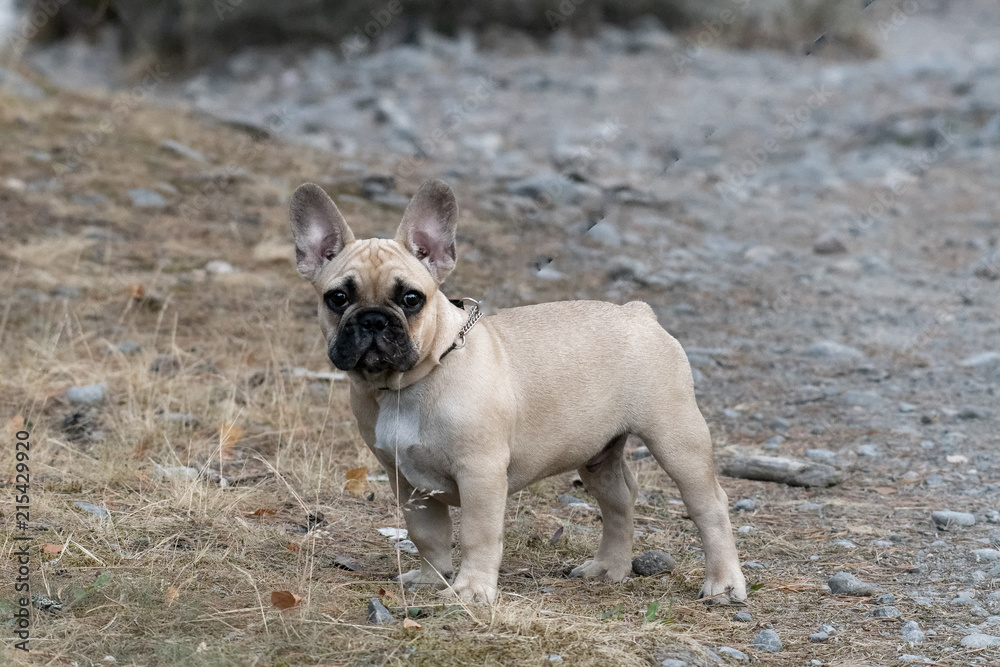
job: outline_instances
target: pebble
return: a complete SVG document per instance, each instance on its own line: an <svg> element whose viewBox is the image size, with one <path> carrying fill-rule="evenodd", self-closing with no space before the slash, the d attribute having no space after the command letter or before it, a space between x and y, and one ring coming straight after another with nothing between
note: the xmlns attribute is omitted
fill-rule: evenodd
<svg viewBox="0 0 1000 667"><path fill-rule="evenodd" d="M660 550L650 550L634 558L632 562L632 569L635 574L639 576L654 576L663 573L672 571L676 566L676 560L669 554Z"/></svg>
<svg viewBox="0 0 1000 667"><path fill-rule="evenodd" d="M218 275L232 273L236 271L235 267L231 264L223 260L212 260L205 265L204 270L208 273L214 275Z"/></svg>
<svg viewBox="0 0 1000 667"><path fill-rule="evenodd" d="M765 565L761 563L756 561L751 560L745 562L744 566L748 569L755 570L762 570L767 569Z"/></svg>
<svg viewBox="0 0 1000 667"><path fill-rule="evenodd" d="M198 151L176 141L168 139L161 143L161 147L167 150L197 162L205 163L206 160L203 154Z"/></svg>
<svg viewBox="0 0 1000 667"><path fill-rule="evenodd" d="M755 500L750 498L742 499L735 504L735 510L738 511L751 512L757 509L757 504Z"/></svg>
<svg viewBox="0 0 1000 667"><path fill-rule="evenodd" d="M553 663L560 663L564 661L561 655L556 653L552 653L546 657L547 661Z"/></svg>
<svg viewBox="0 0 1000 667"><path fill-rule="evenodd" d="M688 663L684 661L671 658L669 658L664 660L660 663L660 667L688 667Z"/></svg>
<svg viewBox="0 0 1000 667"><path fill-rule="evenodd" d="M982 649L994 646L1000 646L1000 637L984 634L977 634L966 635L960 642L963 647L974 649Z"/></svg>
<svg viewBox="0 0 1000 667"><path fill-rule="evenodd" d="M594 508L584 501L570 494L561 494L558 498L559 502L571 507L582 509L594 510Z"/></svg>
<svg viewBox="0 0 1000 667"><path fill-rule="evenodd" d="M141 352L141 345L137 342L128 340L117 343L116 350L122 354L127 355L135 354Z"/></svg>
<svg viewBox="0 0 1000 667"><path fill-rule="evenodd" d="M912 664L912 663L929 664L933 664L933 661L929 657L917 655L907 654L902 654L899 659L902 662Z"/></svg>
<svg viewBox="0 0 1000 667"><path fill-rule="evenodd" d="M774 630L764 629L752 640L753 646L764 651L771 652L778 652L782 650L782 643L780 638Z"/></svg>
<svg viewBox="0 0 1000 667"><path fill-rule="evenodd" d="M863 582L854 575L847 572L841 571L832 576L828 582L830 589L833 594L857 597L865 597L873 595L877 587L873 584Z"/></svg>
<svg viewBox="0 0 1000 667"><path fill-rule="evenodd" d="M866 355L859 349L827 340L814 342L803 351L803 355L807 357L835 361L850 361L863 359Z"/></svg>
<svg viewBox="0 0 1000 667"><path fill-rule="evenodd" d="M740 527L736 530L740 533L750 533L755 531L755 526L745 525Z"/></svg>
<svg viewBox="0 0 1000 667"><path fill-rule="evenodd" d="M959 366L964 367L979 367L996 364L1000 365L1000 352L989 351L976 354L966 358L959 362Z"/></svg>
<svg viewBox="0 0 1000 667"><path fill-rule="evenodd" d="M972 550L971 554L976 562L983 562L981 561L991 562L1000 560L1000 550L985 548Z"/></svg>
<svg viewBox="0 0 1000 667"><path fill-rule="evenodd" d="M727 656L737 661L746 661L749 659L746 654L734 648L726 646L721 646L716 648L716 652L725 656Z"/></svg>
<svg viewBox="0 0 1000 667"><path fill-rule="evenodd" d="M912 413L916 412L919 408L915 405L907 402L900 402L898 406L898 411L901 413Z"/></svg>
<svg viewBox="0 0 1000 667"><path fill-rule="evenodd" d="M891 605L895 604L895 597L893 593L883 593L885 594L878 595L875 599L875 604L882 605Z"/></svg>
<svg viewBox="0 0 1000 667"><path fill-rule="evenodd" d="M74 502L74 506L91 514L96 517L101 519L110 517L110 512L106 507L86 502Z"/></svg>
<svg viewBox="0 0 1000 667"><path fill-rule="evenodd" d="M775 435L769 439L764 443L763 448L768 451L774 451L779 450L781 445L785 440L784 436L779 435Z"/></svg>
<svg viewBox="0 0 1000 667"><path fill-rule="evenodd" d="M587 232L587 236L604 245L611 246L620 246L622 242L621 236L617 229L611 224L605 221L600 221L590 228Z"/></svg>
<svg viewBox="0 0 1000 667"><path fill-rule="evenodd" d="M819 643L824 641L828 639L830 635L824 631L820 631L809 635L809 640L814 643Z"/></svg>
<svg viewBox="0 0 1000 667"><path fill-rule="evenodd" d="M159 193L145 188L137 188L133 189L129 189L127 193L134 206L138 208L162 208L166 206L166 201Z"/></svg>
<svg viewBox="0 0 1000 667"><path fill-rule="evenodd" d="M733 615L733 620L737 622L752 622L753 618L751 614L746 612L741 612Z"/></svg>
<svg viewBox="0 0 1000 667"><path fill-rule="evenodd" d="M897 607L889 605L891 606L883 606L875 608L872 613L872 616L878 618L897 618L901 617L901 613Z"/></svg>
<svg viewBox="0 0 1000 667"><path fill-rule="evenodd" d="M813 249L816 254L826 255L833 254L841 254L847 252L847 247L837 234L832 231L828 231L816 239Z"/></svg>
<svg viewBox="0 0 1000 667"><path fill-rule="evenodd" d="M843 393L840 398L843 403L850 406L867 407L878 405L883 402L883 397L875 391L848 390Z"/></svg>
<svg viewBox="0 0 1000 667"><path fill-rule="evenodd" d="M369 602L367 614L368 623L376 625L385 625L393 622L394 619L391 613L378 599L373 597Z"/></svg>
<svg viewBox="0 0 1000 667"><path fill-rule="evenodd" d="M877 457L879 453L877 446L873 444L864 444L857 447L856 451L859 456L872 457Z"/></svg>
<svg viewBox="0 0 1000 667"><path fill-rule="evenodd" d="M631 280L642 283L649 277L650 273L648 266L641 260L633 257L623 256L618 256L609 260L607 274L613 280Z"/></svg>
<svg viewBox="0 0 1000 667"><path fill-rule="evenodd" d="M99 384L71 387L66 391L66 396L70 403L81 404L95 404L104 401L107 396L107 386L104 382Z"/></svg>
<svg viewBox="0 0 1000 667"><path fill-rule="evenodd" d="M947 510L940 510L932 513L932 521L939 527L945 529L955 527L969 527L975 525L976 522L974 514Z"/></svg>
<svg viewBox="0 0 1000 667"><path fill-rule="evenodd" d="M833 451L825 449L807 449L805 453L807 458L818 461L831 461L836 455Z"/></svg>
<svg viewBox="0 0 1000 667"><path fill-rule="evenodd" d="M924 633L921 629L916 621L910 620L903 625L901 629L901 633L905 641L911 644L921 643L925 637Z"/></svg>

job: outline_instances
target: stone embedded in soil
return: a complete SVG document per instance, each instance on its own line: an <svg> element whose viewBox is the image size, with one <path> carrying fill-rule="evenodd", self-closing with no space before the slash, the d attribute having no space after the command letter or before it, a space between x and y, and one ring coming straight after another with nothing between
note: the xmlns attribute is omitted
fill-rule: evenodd
<svg viewBox="0 0 1000 667"><path fill-rule="evenodd" d="M955 527L967 527L975 525L976 522L974 514L947 510L940 510L932 513L932 519L937 526L945 529Z"/></svg>
<svg viewBox="0 0 1000 667"><path fill-rule="evenodd" d="M66 391L66 396L70 403L81 404L93 404L101 402L107 397L107 386L104 382L99 384L71 387Z"/></svg>
<svg viewBox="0 0 1000 667"><path fill-rule="evenodd" d="M749 659L746 654L734 648L726 646L721 646L716 649L717 652L734 660L739 661L746 661Z"/></svg>
<svg viewBox="0 0 1000 667"><path fill-rule="evenodd" d="M752 641L753 646L764 651L771 652L777 652L781 651L783 646L780 638L774 630L766 629L760 632Z"/></svg>
<svg viewBox="0 0 1000 667"><path fill-rule="evenodd" d="M877 587L873 584L863 582L854 575L847 572L841 571L832 576L829 580L828 584L832 593L838 595L842 595L856 597L867 597L873 595Z"/></svg>
<svg viewBox="0 0 1000 667"><path fill-rule="evenodd" d="M820 631L809 635L809 640L814 643L819 643L824 641L828 639L830 635L824 631Z"/></svg>
<svg viewBox="0 0 1000 667"><path fill-rule="evenodd" d="M595 509L584 501L570 494L561 494L558 498L559 502L568 506L581 509Z"/></svg>
<svg viewBox="0 0 1000 667"><path fill-rule="evenodd" d="M385 625L393 622L394 619L391 612L375 597L371 598L368 606L367 617L369 623L376 625Z"/></svg>
<svg viewBox="0 0 1000 667"><path fill-rule="evenodd" d="M138 208L162 208L166 206L166 201L159 193L145 188L137 188L126 191L133 205Z"/></svg>
<svg viewBox="0 0 1000 667"><path fill-rule="evenodd" d="M897 607L889 605L875 608L872 613L872 616L876 618L898 618L902 615Z"/></svg>
<svg viewBox="0 0 1000 667"><path fill-rule="evenodd" d="M164 149L197 162L205 163L206 160L203 154L196 150L169 138L161 143L161 147Z"/></svg>
<svg viewBox="0 0 1000 667"><path fill-rule="evenodd" d="M650 550L634 558L632 562L632 569L635 574L639 576L652 576L671 571L676 567L676 562L673 557L669 554L660 550Z"/></svg>
<svg viewBox="0 0 1000 667"><path fill-rule="evenodd" d="M875 603L879 605L891 605L895 604L895 597L893 593L887 593L876 596Z"/></svg>
<svg viewBox="0 0 1000 667"><path fill-rule="evenodd" d="M912 644L920 643L924 640L925 636L919 625L916 621L910 620L903 625L901 629L901 633L905 641Z"/></svg>
<svg viewBox="0 0 1000 667"><path fill-rule="evenodd" d="M961 640L961 646L973 649L982 649L994 646L1000 646L1000 637L984 634L976 634L968 635Z"/></svg>
<svg viewBox="0 0 1000 667"><path fill-rule="evenodd" d="M89 513L98 518L106 518L110 517L110 512L106 507L86 502L75 502L74 506Z"/></svg>
<svg viewBox="0 0 1000 667"><path fill-rule="evenodd" d="M842 480L842 475L837 469L824 464L800 461L782 457L754 456L734 456L723 464L723 474L736 478L783 483L792 486L815 487L825 487L834 485Z"/></svg>
<svg viewBox="0 0 1000 667"><path fill-rule="evenodd" d="M826 255L831 254L841 254L847 252L847 247L837 234L832 231L828 231L817 238L813 249L816 254Z"/></svg>
<svg viewBox="0 0 1000 667"><path fill-rule="evenodd" d="M205 265L204 269L208 274L219 275L231 273L236 271L235 267L230 263L223 260L212 260Z"/></svg>
<svg viewBox="0 0 1000 667"><path fill-rule="evenodd" d="M737 622L752 622L753 618L752 615L746 612L741 612L733 615L733 620Z"/></svg>
<svg viewBox="0 0 1000 667"><path fill-rule="evenodd" d="M815 461L829 461L835 458L836 454L833 451L825 449L806 449L806 457Z"/></svg>
<svg viewBox="0 0 1000 667"><path fill-rule="evenodd" d="M804 356L812 358L823 359L833 361L850 361L863 359L866 355L859 349L831 341L827 340L815 342L807 347L803 352Z"/></svg>
<svg viewBox="0 0 1000 667"><path fill-rule="evenodd" d="M972 550L971 555L976 562L992 562L1000 560L1000 550L984 548Z"/></svg>
<svg viewBox="0 0 1000 667"><path fill-rule="evenodd" d="M979 367L991 365L1000 365L1000 352L992 351L988 351L977 354L968 357L959 362L959 366L964 367Z"/></svg>
<svg viewBox="0 0 1000 667"><path fill-rule="evenodd" d="M933 661L929 657L909 654L904 654L900 656L899 660L904 663L911 664L933 664Z"/></svg>
<svg viewBox="0 0 1000 667"><path fill-rule="evenodd" d="M742 499L735 504L734 509L737 511L751 512L755 510L757 505L755 499L745 498L747 499Z"/></svg>
<svg viewBox="0 0 1000 667"><path fill-rule="evenodd" d="M660 667L688 667L688 663L682 660L670 658L664 660L660 663Z"/></svg>

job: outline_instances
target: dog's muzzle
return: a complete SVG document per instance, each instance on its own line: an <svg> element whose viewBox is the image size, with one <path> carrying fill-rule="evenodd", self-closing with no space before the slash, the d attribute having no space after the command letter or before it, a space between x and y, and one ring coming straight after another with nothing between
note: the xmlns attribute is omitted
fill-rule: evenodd
<svg viewBox="0 0 1000 667"><path fill-rule="evenodd" d="M359 310L343 322L339 331L329 350L329 357L337 368L344 371L357 370L370 374L393 370L399 372L410 370L417 362L418 352L409 337L405 322L395 313L387 309L378 307L367 307Z"/></svg>

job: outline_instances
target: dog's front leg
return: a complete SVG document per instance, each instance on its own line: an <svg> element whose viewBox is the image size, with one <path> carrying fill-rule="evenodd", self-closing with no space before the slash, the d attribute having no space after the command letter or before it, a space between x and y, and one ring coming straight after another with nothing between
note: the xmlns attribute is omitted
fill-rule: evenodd
<svg viewBox="0 0 1000 667"><path fill-rule="evenodd" d="M399 580L411 588L426 586L437 588L445 588L453 575L452 554L452 524L448 506L423 492L417 491L391 466L385 466L390 480L402 509L410 538L418 550L421 559L420 567L399 575Z"/></svg>
<svg viewBox="0 0 1000 667"><path fill-rule="evenodd" d="M453 587L455 594L465 601L494 603L498 593L498 579L503 547L504 514L506 509L507 489L506 466L499 468L491 467L467 472L457 478L461 502L461 519L460 540L462 551L461 565Z"/></svg>

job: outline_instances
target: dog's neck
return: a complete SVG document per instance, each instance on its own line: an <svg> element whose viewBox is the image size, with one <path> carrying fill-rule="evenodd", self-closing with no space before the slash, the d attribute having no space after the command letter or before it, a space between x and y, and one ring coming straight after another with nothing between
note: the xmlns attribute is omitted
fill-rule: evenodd
<svg viewBox="0 0 1000 667"><path fill-rule="evenodd" d="M389 371L377 377L365 377L354 371L347 372L353 382L365 391L376 394L381 391L398 391L414 384L429 375L441 362L442 357L453 347L468 319L469 312L455 305L441 292L437 291L434 296L437 317L424 323L424 329L421 333L421 339L434 341L427 349L421 349L418 361L411 369L404 372Z"/></svg>

